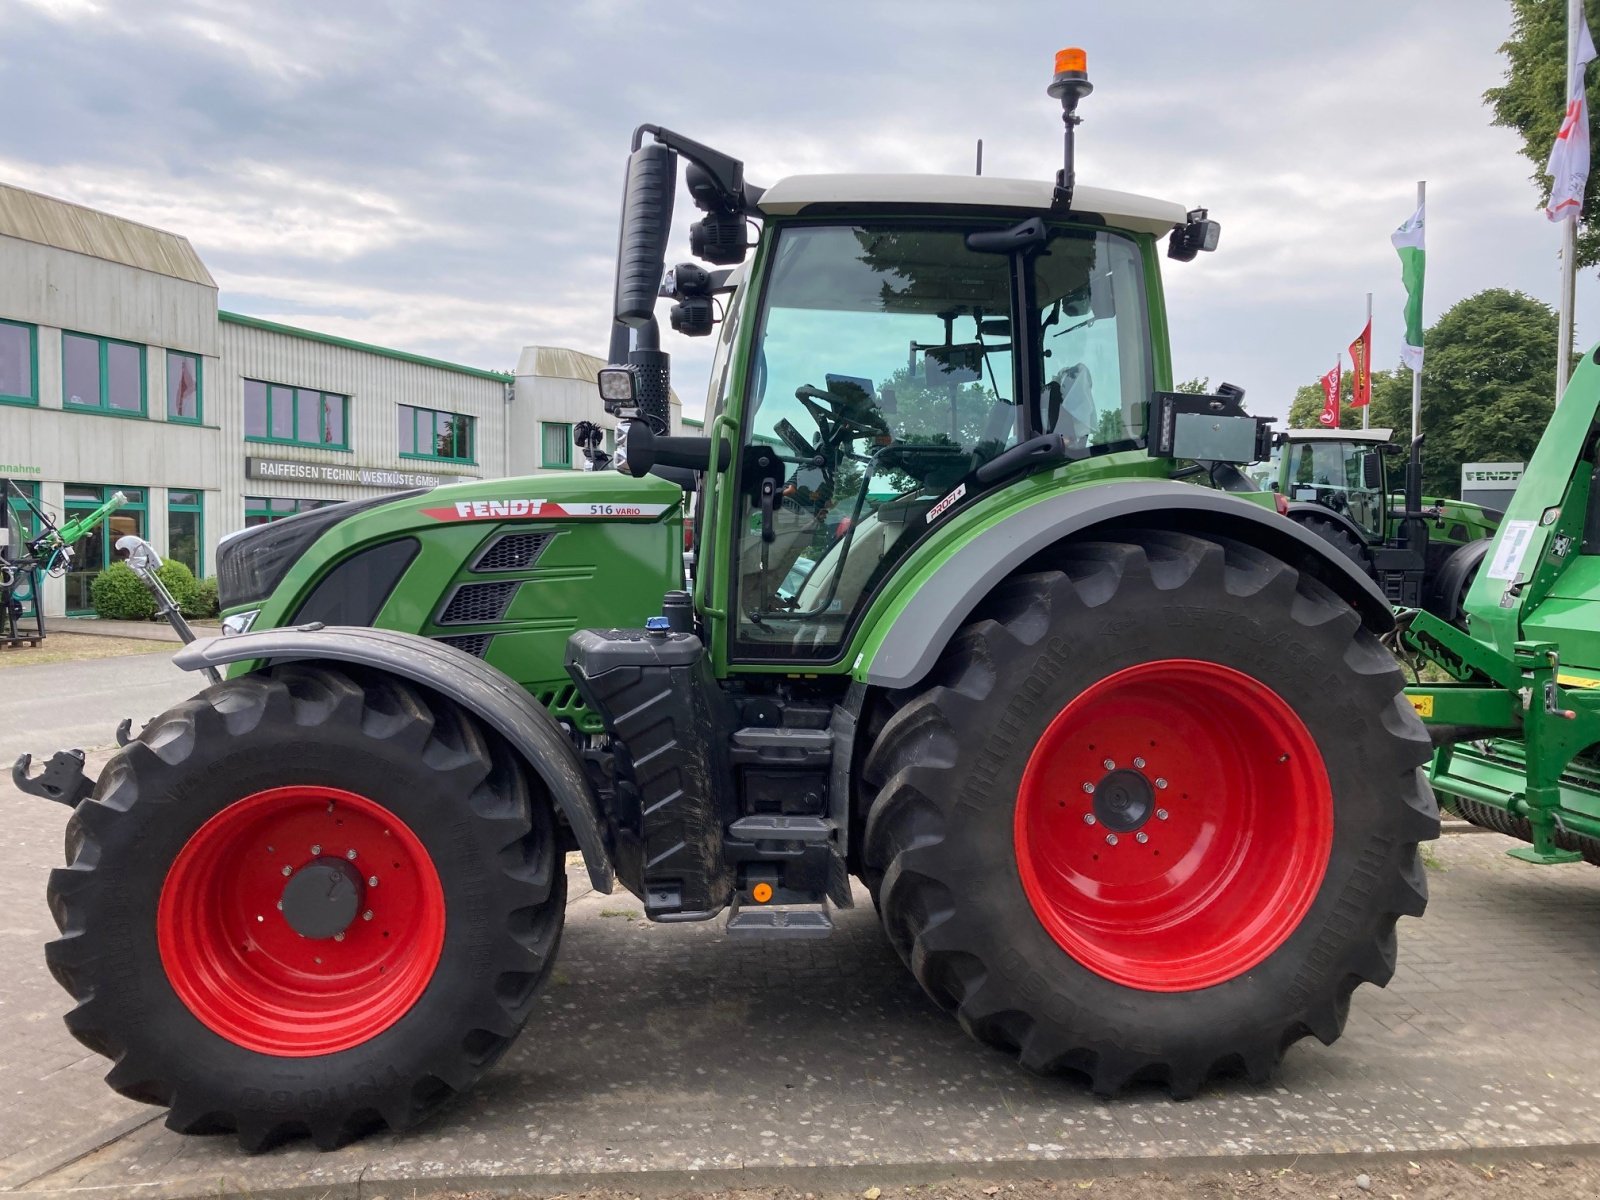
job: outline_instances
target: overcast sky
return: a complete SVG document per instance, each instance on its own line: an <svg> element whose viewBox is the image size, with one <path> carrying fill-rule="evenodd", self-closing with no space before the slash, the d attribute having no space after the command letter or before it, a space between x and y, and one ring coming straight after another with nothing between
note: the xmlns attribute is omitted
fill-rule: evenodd
<svg viewBox="0 0 1600 1200"><path fill-rule="evenodd" d="M1282 414L1296 387L1324 372L1361 327L1366 291L1374 292L1377 365L1397 362L1402 294L1388 234L1412 211L1416 179L1429 180L1428 321L1482 287L1509 286L1555 302L1557 232L1543 220L1513 133L1490 127L1481 94L1500 79L1509 8L1505 0L1348 0L1316 5L1267 0L1056 2L638 3L626 0L396 2L264 0L0 0L0 179L187 235L218 280L223 308L490 368L512 368L523 344L556 344L604 354L622 166L633 125L663 123L742 158L757 184L797 171L971 171L975 138L985 139L985 174L1049 178L1059 164L1059 107L1044 94L1057 47L1084 45L1097 91L1083 105L1078 179L1208 207L1224 226L1220 251L1166 271L1176 373L1244 385L1254 412ZM676 387L691 412L701 407L709 347L672 336ZM1600 286L1580 284L1580 344L1593 328ZM689 257L682 227L671 259ZM680 228L693 208L679 192Z"/></svg>

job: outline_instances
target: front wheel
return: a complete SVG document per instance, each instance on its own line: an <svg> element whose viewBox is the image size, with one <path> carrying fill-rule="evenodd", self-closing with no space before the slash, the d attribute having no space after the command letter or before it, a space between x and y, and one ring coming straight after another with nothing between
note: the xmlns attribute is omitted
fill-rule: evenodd
<svg viewBox="0 0 1600 1200"><path fill-rule="evenodd" d="M410 1127L474 1080L519 1033L554 956L564 916L565 885L549 799L533 792L512 752L450 703L392 679L292 664L217 685L157 718L111 761L68 825L66 867L52 872L48 897L62 936L46 950L52 971L78 1002L66 1020L77 1039L116 1062L106 1080L124 1096L169 1107L168 1125L179 1132L233 1131L250 1151L303 1132L328 1149L378 1125Z"/></svg>
<svg viewBox="0 0 1600 1200"><path fill-rule="evenodd" d="M1321 584L1258 550L1223 539L1134 530L1119 541L1068 546L1053 569L1008 580L952 641L925 690L892 696L862 773L870 799L862 857L890 938L927 991L975 1036L1013 1051L1030 1069L1081 1071L1103 1095L1141 1078L1160 1081L1181 1098L1221 1071L1266 1078L1288 1045L1310 1033L1329 1043L1341 1033L1351 992L1363 980L1383 985L1394 971L1396 917L1422 913L1426 891L1416 843L1438 835L1437 809L1419 767L1429 759L1429 739L1403 696L1400 669L1350 608Z"/></svg>

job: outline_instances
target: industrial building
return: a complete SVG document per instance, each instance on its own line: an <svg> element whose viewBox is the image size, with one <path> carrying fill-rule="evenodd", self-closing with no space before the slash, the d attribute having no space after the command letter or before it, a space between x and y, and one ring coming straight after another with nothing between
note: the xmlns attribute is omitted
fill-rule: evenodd
<svg viewBox="0 0 1600 1200"><path fill-rule="evenodd" d="M328 503L455 480L578 469L585 465L571 438L573 424L585 419L610 428L593 385L601 360L572 350L529 345L513 375L456 364L217 309L217 283L185 237L31 192L0 184L0 471L61 520L92 510L119 489L129 501L80 544L74 569L44 585L46 615L91 612L89 584L113 558L116 537L136 532L201 576L209 574L220 536Z"/></svg>

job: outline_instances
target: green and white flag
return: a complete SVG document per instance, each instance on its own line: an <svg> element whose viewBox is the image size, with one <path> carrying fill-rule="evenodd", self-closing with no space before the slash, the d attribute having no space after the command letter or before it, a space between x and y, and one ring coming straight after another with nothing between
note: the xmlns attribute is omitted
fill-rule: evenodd
<svg viewBox="0 0 1600 1200"><path fill-rule="evenodd" d="M1407 292L1404 341L1402 359L1414 372L1421 372L1423 364L1423 326L1422 313L1425 267L1425 206L1419 205L1415 212L1390 238L1401 259L1402 280Z"/></svg>

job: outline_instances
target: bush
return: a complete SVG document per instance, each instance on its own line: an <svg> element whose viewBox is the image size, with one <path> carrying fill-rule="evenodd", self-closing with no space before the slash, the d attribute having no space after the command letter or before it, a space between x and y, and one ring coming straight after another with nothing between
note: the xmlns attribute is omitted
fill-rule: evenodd
<svg viewBox="0 0 1600 1200"><path fill-rule="evenodd" d="M195 612L184 615L205 619L218 617L220 609L217 578L208 577L196 583L196 595Z"/></svg>
<svg viewBox="0 0 1600 1200"><path fill-rule="evenodd" d="M155 615L155 601L129 566L123 562L115 562L95 576L91 586L91 599L97 615L103 618L122 620L148 620Z"/></svg>
<svg viewBox="0 0 1600 1200"><path fill-rule="evenodd" d="M157 577L174 599L181 613L186 616L194 616L198 598L199 583L186 564L167 559L157 571Z"/></svg>

